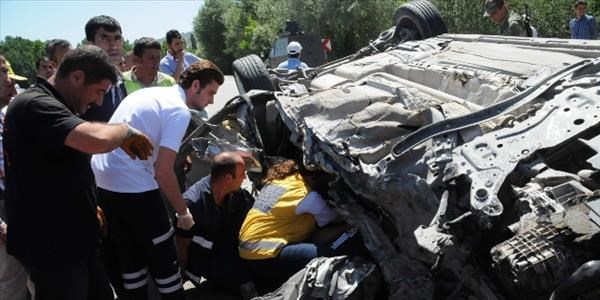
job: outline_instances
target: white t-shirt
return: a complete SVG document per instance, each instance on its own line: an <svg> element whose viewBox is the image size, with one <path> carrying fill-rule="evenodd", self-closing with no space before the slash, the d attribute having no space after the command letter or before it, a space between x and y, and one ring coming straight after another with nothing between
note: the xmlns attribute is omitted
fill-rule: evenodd
<svg viewBox="0 0 600 300"><path fill-rule="evenodd" d="M155 87L138 90L125 98L118 107L108 123L126 123L144 133L152 142L154 149L152 157L145 161L137 159L133 160L120 148L108 153L93 155L91 164L96 180L97 186L106 190L123 193L139 193L157 189L158 185L155 179L154 165L160 147L165 147L174 151L178 152L183 137L191 119L191 115L185 103L186 99L184 90L178 85L168 87Z"/></svg>
<svg viewBox="0 0 600 300"><path fill-rule="evenodd" d="M319 227L322 227L328 224L336 218L337 214L334 209L328 206L324 199L323 199L319 193L312 191L310 191L298 205L295 210L296 215L300 215L303 213L308 213L313 215Z"/></svg>

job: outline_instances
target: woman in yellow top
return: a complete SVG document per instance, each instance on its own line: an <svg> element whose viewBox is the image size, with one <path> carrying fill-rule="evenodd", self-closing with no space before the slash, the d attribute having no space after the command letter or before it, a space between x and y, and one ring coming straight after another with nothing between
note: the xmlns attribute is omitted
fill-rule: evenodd
<svg viewBox="0 0 600 300"><path fill-rule="evenodd" d="M320 246L306 241L317 225L321 227L327 225L337 217L336 211L329 207L321 195L326 195L330 176L323 172L312 172L302 169L292 159L277 164L268 170L265 182L266 184L260 192L252 208L247 215L240 231L240 243L239 247L240 255L247 263L253 274L253 280L261 290L271 290L277 287L295 273L305 267L308 262L317 256L331 256L335 254L338 247L343 241L335 243L336 247L328 246Z"/></svg>

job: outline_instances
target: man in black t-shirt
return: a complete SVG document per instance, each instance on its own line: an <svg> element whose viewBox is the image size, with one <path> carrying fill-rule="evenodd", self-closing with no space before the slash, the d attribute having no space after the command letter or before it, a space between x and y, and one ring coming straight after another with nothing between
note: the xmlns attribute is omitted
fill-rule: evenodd
<svg viewBox="0 0 600 300"><path fill-rule="evenodd" d="M195 223L191 230L186 231L176 226L176 238L179 261L188 278L196 284L200 284L200 277L203 277L216 286L246 293L251 286L251 278L238 254L239 231L248 211L252 207L254 200L248 192L240 188L245 176L245 162L237 153L225 152L215 156L211 170L211 175L203 178L188 189L183 195L188 207L194 218Z"/></svg>
<svg viewBox="0 0 600 300"><path fill-rule="evenodd" d="M152 153L152 146L146 136L125 124L106 124L85 122L77 116L85 112L91 103L101 104L104 95L116 81L117 72L106 53L96 46L85 46L68 52L60 64L55 77L44 83L34 86L15 97L8 107L3 135L4 140L7 222L10 226L7 238L7 251L22 262L34 282L36 295L41 299L112 299L112 292L105 279L96 254L100 231L96 213L95 184L89 161L91 154L107 152L120 147L133 158L146 159Z"/></svg>

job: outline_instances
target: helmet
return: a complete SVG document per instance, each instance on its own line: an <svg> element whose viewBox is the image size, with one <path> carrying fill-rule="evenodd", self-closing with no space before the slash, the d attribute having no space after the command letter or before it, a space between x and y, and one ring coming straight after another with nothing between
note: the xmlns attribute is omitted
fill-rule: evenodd
<svg viewBox="0 0 600 300"><path fill-rule="evenodd" d="M290 42L287 47L287 53L291 55L299 54L301 52L302 48L301 44L297 42L293 41L294 42Z"/></svg>

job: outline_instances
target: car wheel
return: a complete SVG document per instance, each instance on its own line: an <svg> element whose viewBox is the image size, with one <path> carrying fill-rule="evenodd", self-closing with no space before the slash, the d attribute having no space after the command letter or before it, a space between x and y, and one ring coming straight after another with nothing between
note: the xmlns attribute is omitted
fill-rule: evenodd
<svg viewBox="0 0 600 300"><path fill-rule="evenodd" d="M234 61L232 65L233 75L239 92L243 94L253 89L258 89L271 91L275 91L275 87L267 71L266 67L259 56L253 54L241 58Z"/></svg>
<svg viewBox="0 0 600 300"><path fill-rule="evenodd" d="M395 35L400 42L425 39L439 35L447 32L447 28L437 8L430 2L426 0L415 0L407 3L399 7L396 11L393 18L393 23L396 27Z"/></svg>

